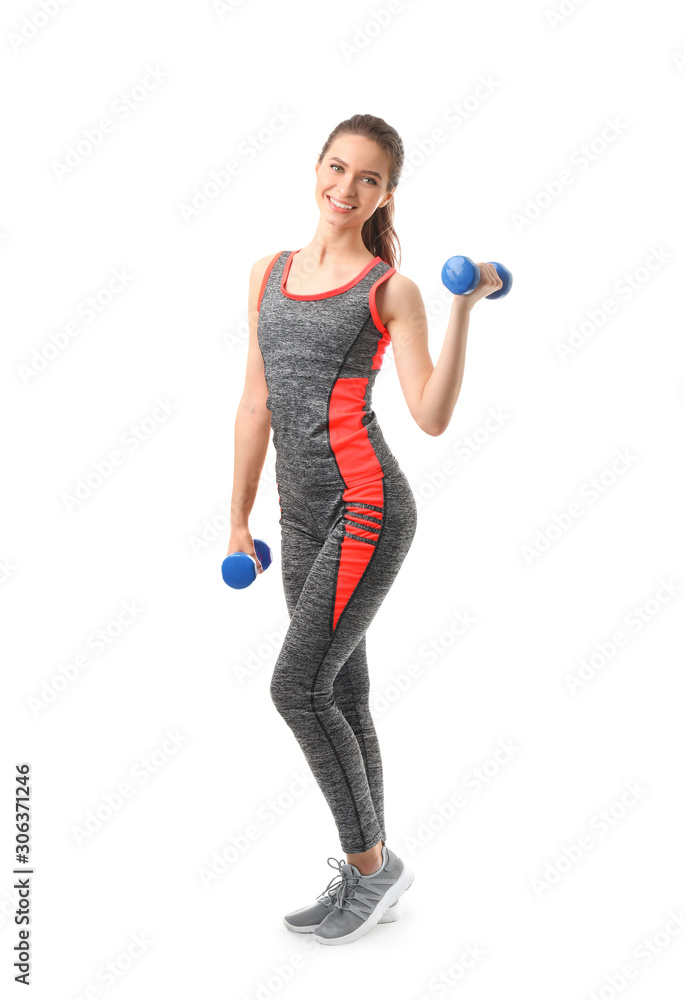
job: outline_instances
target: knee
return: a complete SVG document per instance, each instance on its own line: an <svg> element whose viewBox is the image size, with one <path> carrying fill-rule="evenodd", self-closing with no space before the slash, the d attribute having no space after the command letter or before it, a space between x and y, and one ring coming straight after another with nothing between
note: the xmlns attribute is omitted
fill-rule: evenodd
<svg viewBox="0 0 684 1000"><path fill-rule="evenodd" d="M285 702L285 693L286 689L284 684L284 680L276 665L272 674L269 691L273 703L278 711L282 713Z"/></svg>
<svg viewBox="0 0 684 1000"><path fill-rule="evenodd" d="M305 692L292 676L291 671L282 669L277 662L271 678L269 691L272 701L279 713L285 717L292 712L306 708L308 700Z"/></svg>
<svg viewBox="0 0 684 1000"><path fill-rule="evenodd" d="M334 700L331 691L323 691L311 690L309 685L293 677L291 671L282 669L276 664L272 675L269 689L272 701L279 713L284 717L289 720L312 714L319 714L329 709Z"/></svg>

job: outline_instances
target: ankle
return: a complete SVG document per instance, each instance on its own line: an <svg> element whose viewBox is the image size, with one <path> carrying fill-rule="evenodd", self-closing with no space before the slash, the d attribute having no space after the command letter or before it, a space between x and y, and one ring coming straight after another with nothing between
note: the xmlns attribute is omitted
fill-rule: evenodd
<svg viewBox="0 0 684 1000"><path fill-rule="evenodd" d="M384 862L384 848L385 842L382 840L366 851L353 854L347 853L347 863L354 865L362 875L371 875L380 870Z"/></svg>
<svg viewBox="0 0 684 1000"><path fill-rule="evenodd" d="M382 866L383 861L382 856L375 862L367 863L362 866L356 865L359 871L363 875L371 875L376 873Z"/></svg>
<svg viewBox="0 0 684 1000"><path fill-rule="evenodd" d="M373 856L372 855L354 863L356 867L362 875L371 875L376 873L383 866L384 858L382 848Z"/></svg>

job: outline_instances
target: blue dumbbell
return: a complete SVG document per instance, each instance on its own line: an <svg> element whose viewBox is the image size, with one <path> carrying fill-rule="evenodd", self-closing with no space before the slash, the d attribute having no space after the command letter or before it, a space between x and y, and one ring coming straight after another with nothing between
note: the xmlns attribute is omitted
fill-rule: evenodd
<svg viewBox="0 0 684 1000"><path fill-rule="evenodd" d="M257 576L257 564L250 554L242 552L235 552L225 557L222 564L222 576L225 583L235 589L243 589L253 583ZM254 538L254 547L258 558L264 570L268 568L272 561L272 550L264 541Z"/></svg>
<svg viewBox="0 0 684 1000"><path fill-rule="evenodd" d="M441 277L443 283L453 294L462 295L470 294L478 286L480 279L480 270L477 264L465 256L453 256L446 261L442 268ZM512 273L500 263L491 261L494 267L503 283L501 288L487 295L486 299L494 299L505 296L509 292L512 285Z"/></svg>

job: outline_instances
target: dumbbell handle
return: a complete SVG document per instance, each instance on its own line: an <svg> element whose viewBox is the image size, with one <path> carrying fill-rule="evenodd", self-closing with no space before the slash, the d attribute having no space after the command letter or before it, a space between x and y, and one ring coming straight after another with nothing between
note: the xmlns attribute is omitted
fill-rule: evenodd
<svg viewBox="0 0 684 1000"><path fill-rule="evenodd" d="M443 266L441 274L442 282L454 295L467 295L472 293L478 286L480 279L480 267L466 256L457 255L448 259ZM499 262L490 261L502 281L502 287L486 296L487 299L494 299L505 296L509 292L512 285L512 273Z"/></svg>

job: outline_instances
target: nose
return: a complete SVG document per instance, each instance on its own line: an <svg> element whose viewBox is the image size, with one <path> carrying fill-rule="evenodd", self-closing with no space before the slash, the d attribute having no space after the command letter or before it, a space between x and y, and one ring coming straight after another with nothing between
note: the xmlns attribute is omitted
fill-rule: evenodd
<svg viewBox="0 0 684 1000"><path fill-rule="evenodd" d="M340 197L343 198L347 196L353 197L354 189L354 183L352 179L349 179L346 185L342 186L341 181L339 181L336 189Z"/></svg>

